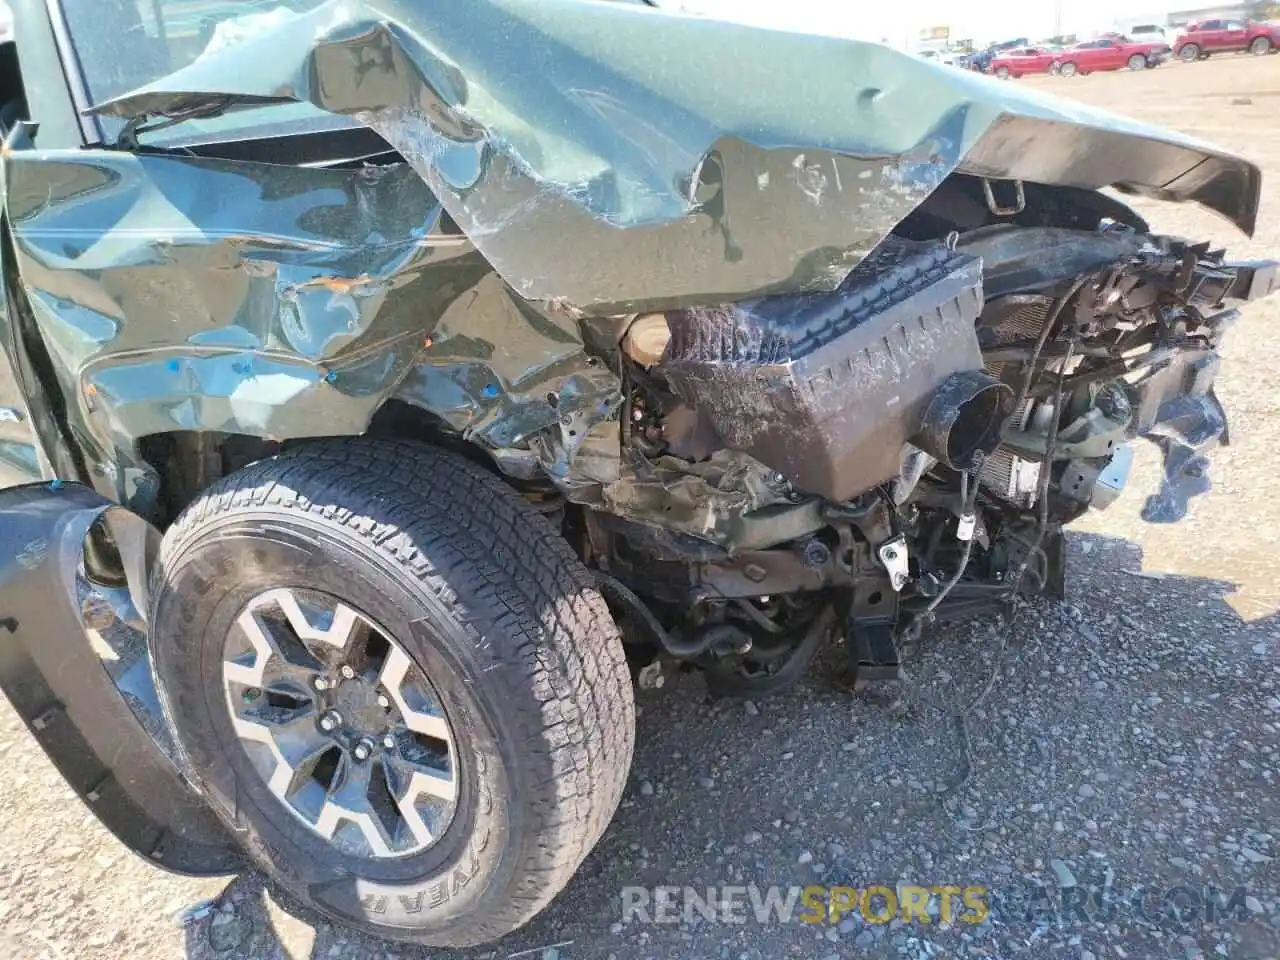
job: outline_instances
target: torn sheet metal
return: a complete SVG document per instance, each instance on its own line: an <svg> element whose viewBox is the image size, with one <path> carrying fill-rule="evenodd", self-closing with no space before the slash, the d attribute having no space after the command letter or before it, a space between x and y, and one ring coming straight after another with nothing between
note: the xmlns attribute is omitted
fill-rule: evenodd
<svg viewBox="0 0 1280 960"><path fill-rule="evenodd" d="M244 97L246 103L299 100L352 117L376 130L410 162L501 276L527 299L565 301L583 309L653 309L776 293L832 289L879 240L953 171L1090 188L1112 185L1176 200L1196 200L1252 230L1261 186L1258 168L1193 139L867 43L731 24L633 5L569 0L334 0L234 46L204 55L186 68L98 108L116 117L179 112Z"/></svg>
<svg viewBox="0 0 1280 960"><path fill-rule="evenodd" d="M135 456L138 438L176 430L217 430L276 440L363 433L377 409L391 397L428 409L454 429L492 447L509 446L579 410L608 411L615 407L619 384L612 372L585 353L577 321L516 298L466 238L441 230L441 208L427 187L406 165L338 170L98 151L16 151L7 158L7 205L23 289L51 358L72 424L100 490L143 510L159 485L149 466Z"/></svg>

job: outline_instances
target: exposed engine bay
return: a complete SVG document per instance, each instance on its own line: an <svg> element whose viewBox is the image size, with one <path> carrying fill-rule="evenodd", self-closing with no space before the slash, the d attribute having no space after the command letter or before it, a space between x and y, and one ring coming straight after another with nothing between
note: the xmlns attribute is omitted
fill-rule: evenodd
<svg viewBox="0 0 1280 960"><path fill-rule="evenodd" d="M697 32L697 54L667 81L648 53L692 43L691 22L634 5L502 0L464 5L364 0L319 8L93 107L120 130L113 149L48 155L19 150L7 165L17 261L45 338L60 346L47 363L51 394L77 397L59 413L97 490L163 529L210 483L295 441L372 434L450 445L499 472L556 522L590 568L636 646L700 665L723 691L764 691L796 680L826 636L843 633L860 676L896 675L896 643L934 619L999 608L1021 593L1062 593L1062 525L1115 499L1125 484L1132 440L1145 436L1163 448L1164 480L1145 507L1148 520L1175 521L1206 486L1204 451L1227 436L1213 386L1219 341L1239 302L1276 288L1276 264L1230 264L1206 246L1151 235L1138 215L1100 190L1204 205L1251 233L1256 221L1261 174L1253 164L1181 135L1019 92L868 44L729 27ZM151 149L157 135L187 122L289 100L355 124L313 145L321 164L269 146ZM514 50L541 48L536 87L510 83ZM114 243L67 246L65 217ZM172 235L190 246L181 258L169 254ZM778 103L762 111L762 78Z"/></svg>
<svg viewBox="0 0 1280 960"><path fill-rule="evenodd" d="M1226 264L1221 253L1105 220L1095 231L995 224L930 242L890 237L831 293L788 296L630 317L607 360L624 384L618 417L596 423L577 447L572 469L556 483L569 502L591 507L581 515L580 546L632 640L704 667L714 690L745 695L770 692L797 680L831 630L844 630L853 668L865 679L897 676L897 642L930 622L1000 608L1020 593L1062 596L1063 526L1091 508L1104 509L1124 490L1135 438L1152 440L1163 450L1164 482L1145 504L1145 519L1169 523L1185 514L1188 498L1207 489L1204 450L1227 439L1225 414L1213 390L1219 340L1238 314L1229 304L1267 294L1277 285L1274 264ZM573 443L573 419L565 418L559 441Z"/></svg>

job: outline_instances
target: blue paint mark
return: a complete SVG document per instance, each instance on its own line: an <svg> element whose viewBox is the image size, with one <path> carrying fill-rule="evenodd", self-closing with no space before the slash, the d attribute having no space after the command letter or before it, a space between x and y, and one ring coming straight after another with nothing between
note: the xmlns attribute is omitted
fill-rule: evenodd
<svg viewBox="0 0 1280 960"><path fill-rule="evenodd" d="M51 481L49 485L50 489L55 491L61 489L62 485L62 480L56 478Z"/></svg>
<svg viewBox="0 0 1280 960"><path fill-rule="evenodd" d="M337 373L333 371L329 371L325 376L325 381L329 383L334 383L337 379Z"/></svg>
<svg viewBox="0 0 1280 960"><path fill-rule="evenodd" d="M167 369L171 372L176 373L180 371L181 367L180 362L175 359L169 361L167 364Z"/></svg>
<svg viewBox="0 0 1280 960"><path fill-rule="evenodd" d="M498 396L499 392L499 387L495 384L487 384L482 390L482 396L490 399Z"/></svg>

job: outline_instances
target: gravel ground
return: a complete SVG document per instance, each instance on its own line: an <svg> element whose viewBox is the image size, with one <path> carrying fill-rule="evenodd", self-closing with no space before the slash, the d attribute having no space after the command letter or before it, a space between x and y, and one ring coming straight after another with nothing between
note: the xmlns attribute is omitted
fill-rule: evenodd
<svg viewBox="0 0 1280 960"><path fill-rule="evenodd" d="M1280 720L1280 502L1272 494L1270 465L1280 441L1280 303L1251 308L1231 339L1221 391L1233 418L1233 446L1215 459L1216 490L1178 527L1146 527L1137 517L1156 462L1142 457L1132 490L1110 512L1090 518L1070 539L1069 601L1033 607L1010 632L988 620L932 632L909 655L907 685L855 697L829 682L821 669L793 693L758 703L711 703L696 675L640 696L639 744L628 793L609 832L565 893L534 923L498 946L462 954L388 947L282 910L255 879L199 881L164 876L127 852L79 804L6 706L0 707L0 751L9 772L0 787L0 949L3 957L258 958L451 957L618 958L942 957L1165 958L1280 956L1280 820L1276 789ZM1250 242L1225 223L1187 208L1144 205L1157 230L1213 239L1246 256L1280 252L1280 58L1237 57L1143 73L1024 81L1201 135L1257 159L1268 170L1260 230ZM852 916L830 927L750 922L621 923L621 889L627 885L900 884L985 886L994 905L984 923L870 925ZM1164 890L1208 885L1248 891L1239 917L1177 921L1167 914ZM1116 892L1148 888L1147 915L1049 914L1047 905L1078 902L1080 889L1105 884ZM966 723L968 751L954 715L985 687L994 670L996 683ZM1032 900L1038 882L1049 899Z"/></svg>

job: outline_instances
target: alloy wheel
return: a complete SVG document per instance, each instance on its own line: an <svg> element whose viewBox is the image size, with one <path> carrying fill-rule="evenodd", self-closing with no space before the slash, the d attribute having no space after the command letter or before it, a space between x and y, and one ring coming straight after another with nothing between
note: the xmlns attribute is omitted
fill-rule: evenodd
<svg viewBox="0 0 1280 960"><path fill-rule="evenodd" d="M458 761L453 733L439 697L425 674L389 633L363 614L331 595L309 590L273 589L256 596L239 615L226 640L222 668L224 689L234 731L271 793L310 830L347 854L376 858L402 857L420 853L439 841L452 819L457 805Z"/></svg>

